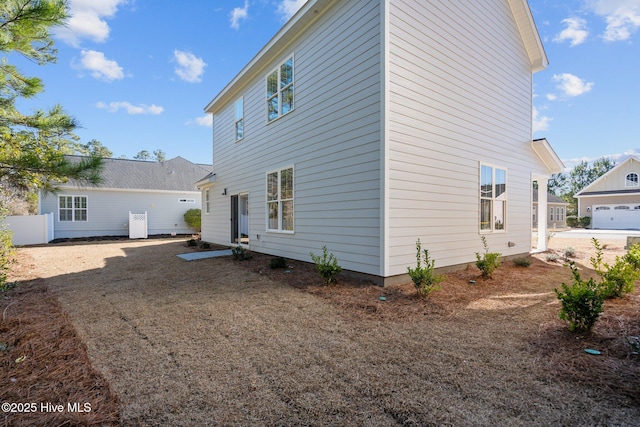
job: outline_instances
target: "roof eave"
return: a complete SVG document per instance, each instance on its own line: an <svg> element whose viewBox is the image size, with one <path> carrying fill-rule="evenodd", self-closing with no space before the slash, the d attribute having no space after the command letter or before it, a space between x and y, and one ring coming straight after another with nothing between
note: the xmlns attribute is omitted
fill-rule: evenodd
<svg viewBox="0 0 640 427"><path fill-rule="evenodd" d="M509 0L510 5L527 51L531 64L532 72L537 72L546 69L549 64L548 59L527 0Z"/></svg>
<svg viewBox="0 0 640 427"><path fill-rule="evenodd" d="M532 141L532 147L534 151L545 165L551 174L555 173L559 173L563 171L565 167L564 163L562 161L555 152L545 137L541 139L537 139Z"/></svg>

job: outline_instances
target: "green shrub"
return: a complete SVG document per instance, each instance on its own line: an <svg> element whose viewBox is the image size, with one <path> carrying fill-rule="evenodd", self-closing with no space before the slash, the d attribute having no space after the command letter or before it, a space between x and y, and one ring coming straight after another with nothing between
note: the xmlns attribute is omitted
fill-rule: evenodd
<svg viewBox="0 0 640 427"><path fill-rule="evenodd" d="M211 248L211 244L207 242L201 242L200 244L200 248L203 249L209 249Z"/></svg>
<svg viewBox="0 0 640 427"><path fill-rule="evenodd" d="M640 270L640 244L635 243L629 248L627 254L624 256L625 260L637 270Z"/></svg>
<svg viewBox="0 0 640 427"><path fill-rule="evenodd" d="M578 219L576 216L567 216L566 219L566 223L568 227L576 228L579 224L579 220Z"/></svg>
<svg viewBox="0 0 640 427"><path fill-rule="evenodd" d="M277 258L272 258L270 261L270 267L271 269L275 269L286 268L287 264L285 259L281 257L275 257Z"/></svg>
<svg viewBox="0 0 640 427"><path fill-rule="evenodd" d="M12 233L7 224L3 221L6 217L6 209L1 207L0 208L0 286L4 286L6 282L10 265L13 261L15 252L12 243Z"/></svg>
<svg viewBox="0 0 640 427"><path fill-rule="evenodd" d="M197 240L192 238L192 239L187 240L188 247L189 246L197 246L198 244Z"/></svg>
<svg viewBox="0 0 640 427"><path fill-rule="evenodd" d="M415 270L410 267L407 268L409 276L410 276L418 293L421 297L425 298L433 291L439 289L438 284L446 279L445 275L434 274L434 267L435 261L429 259L429 253L427 249L422 250L419 238L416 243L416 266Z"/></svg>
<svg viewBox="0 0 640 427"><path fill-rule="evenodd" d="M338 264L336 257L332 254L329 254L326 245L323 248L323 253L322 257L309 253L312 259L316 266L317 271L325 284L329 284L335 282L337 275L343 270Z"/></svg>
<svg viewBox="0 0 640 427"><path fill-rule="evenodd" d="M578 221L579 222L579 226L583 228L587 228L590 224L591 220L591 217L585 216L584 217L580 217Z"/></svg>
<svg viewBox="0 0 640 427"><path fill-rule="evenodd" d="M494 271L500 266L501 260L501 253L493 253L489 252L487 241L485 236L480 236L484 247L484 253L481 257L480 253L476 252L476 266L480 269L482 273L482 277L487 278L491 278Z"/></svg>
<svg viewBox="0 0 640 427"><path fill-rule="evenodd" d="M569 331L589 331L597 321L604 307L604 295L600 288L591 277L588 281L583 281L573 261L569 261L573 277L573 284L570 286L562 282L562 290L554 289L554 291L561 303L560 318L568 322Z"/></svg>
<svg viewBox="0 0 640 427"><path fill-rule="evenodd" d="M248 253L244 247L240 245L238 245L232 249L232 255L235 260L243 261L252 259L254 257L249 253Z"/></svg>
<svg viewBox="0 0 640 427"><path fill-rule="evenodd" d="M184 220L187 225L188 226L198 232L202 231L201 230L201 210L196 208L187 210L184 214Z"/></svg>
<svg viewBox="0 0 640 427"><path fill-rule="evenodd" d="M633 292L635 283L640 277L640 271L636 267L637 263L640 259L640 247L636 245L632 246L624 257L617 256L615 264L611 265L603 262L602 252L603 248L596 238L591 238L595 249L595 256L590 258L591 264L593 268L601 278L600 286L605 298L614 298L623 296L625 294Z"/></svg>
<svg viewBox="0 0 640 427"><path fill-rule="evenodd" d="M531 259L528 257L522 257L513 259L514 266L521 267L529 267L531 263Z"/></svg>

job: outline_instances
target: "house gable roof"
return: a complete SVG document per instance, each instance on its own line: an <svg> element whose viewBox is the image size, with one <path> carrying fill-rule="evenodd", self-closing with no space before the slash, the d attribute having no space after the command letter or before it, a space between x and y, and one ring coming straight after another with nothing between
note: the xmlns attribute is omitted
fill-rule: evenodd
<svg viewBox="0 0 640 427"><path fill-rule="evenodd" d="M252 78L258 74L275 58L281 55L285 49L289 47L294 40L319 17L325 13L336 0L308 0L298 11L252 59L220 92L205 108L205 113L214 113L233 99ZM548 66L548 60L528 4L528 0L507 0L512 12L530 60L532 72L540 71Z"/></svg>
<svg viewBox="0 0 640 427"><path fill-rule="evenodd" d="M193 163L181 157L177 157L163 162L157 162L123 159L115 159L111 158L103 159L103 169L101 174L102 182L96 188L104 189L144 190L161 191L195 191L195 183L211 170L211 166ZM71 181L60 187L77 187L75 183ZM68 156L71 160L83 158L80 156Z"/></svg>
<svg viewBox="0 0 640 427"><path fill-rule="evenodd" d="M636 164L637 169L633 171L640 171L640 159L631 155L629 158L614 166L614 167L577 193L576 192L575 197L600 194L635 193L640 191L638 188L634 189L625 189L621 184L619 188L605 188L604 183L617 175L622 171L629 168L632 164ZM623 184L623 177L620 177L620 183Z"/></svg>
<svg viewBox="0 0 640 427"><path fill-rule="evenodd" d="M532 141L532 147L534 151L547 168L550 173L560 173L565 168L564 164L561 160L557 155L545 137L541 139L537 139Z"/></svg>

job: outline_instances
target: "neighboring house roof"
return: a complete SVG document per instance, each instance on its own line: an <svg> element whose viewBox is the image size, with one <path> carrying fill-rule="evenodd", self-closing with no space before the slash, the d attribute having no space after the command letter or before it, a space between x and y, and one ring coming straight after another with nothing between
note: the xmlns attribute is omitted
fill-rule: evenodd
<svg viewBox="0 0 640 427"><path fill-rule="evenodd" d="M102 182L96 188L111 189L145 190L168 191L196 191L195 183L212 170L210 165L195 164L179 156L162 162L107 158L103 159ZM76 187L76 185L71 181L60 187ZM81 159L81 156L67 156L72 159Z"/></svg>
<svg viewBox="0 0 640 427"><path fill-rule="evenodd" d="M325 13L336 0L308 0L298 11L231 81L222 90L205 108L206 113L214 113L232 99L256 74L273 61L274 57L280 55L308 26L312 22ZM548 60L532 15L527 0L507 0L510 6L529 58L532 71L536 72L548 67Z"/></svg>
<svg viewBox="0 0 640 427"><path fill-rule="evenodd" d="M569 203L566 202L560 198L551 193L547 193L547 203L568 205ZM538 189L534 187L533 192L533 203L537 203L538 201Z"/></svg>
<svg viewBox="0 0 640 427"><path fill-rule="evenodd" d="M611 176L617 173L621 169L627 166L628 164L633 162L640 163L640 159L637 157L631 156L614 167L577 193L576 192L575 197L591 195L618 194L636 193L640 192L640 188L632 189L606 190L597 190L601 183L606 180Z"/></svg>

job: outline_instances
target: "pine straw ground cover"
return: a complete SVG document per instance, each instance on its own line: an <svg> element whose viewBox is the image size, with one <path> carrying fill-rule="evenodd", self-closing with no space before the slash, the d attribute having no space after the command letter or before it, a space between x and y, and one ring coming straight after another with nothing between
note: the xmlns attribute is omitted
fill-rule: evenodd
<svg viewBox="0 0 640 427"><path fill-rule="evenodd" d="M286 270L269 270L270 257L257 254L249 262L218 258L187 262L174 255L190 251L183 241L153 240L54 245L21 249L11 277L21 283L1 296L0 342L10 348L0 351L2 369L0 399L4 402L91 403L91 413L4 413L5 425L639 425L640 413L640 362L624 339L627 335L640 335L639 292L607 303L604 314L590 335L571 334L558 318L559 303L551 290L571 278L568 268L545 262L542 255L526 269L505 261L490 280L482 280L475 266L453 274L425 301L418 299L411 284L382 288L342 276L338 285L322 286L312 265L288 260ZM573 244L578 262L588 266L589 246L551 240L557 249ZM622 252L621 242L604 242L608 258ZM584 353L586 347L600 350L600 357Z"/></svg>

